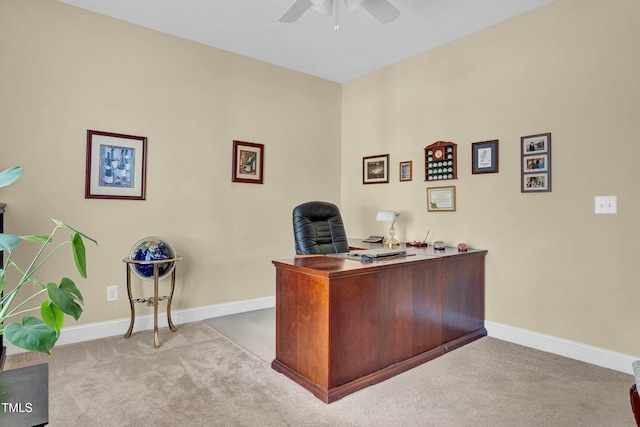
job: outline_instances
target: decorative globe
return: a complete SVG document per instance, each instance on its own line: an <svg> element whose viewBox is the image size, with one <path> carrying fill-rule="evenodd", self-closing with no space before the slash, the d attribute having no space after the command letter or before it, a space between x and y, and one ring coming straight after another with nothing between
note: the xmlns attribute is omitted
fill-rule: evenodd
<svg viewBox="0 0 640 427"><path fill-rule="evenodd" d="M172 245L167 241L157 236L150 236L140 240L132 247L130 255L130 259L138 261L154 261L175 258L176 252ZM138 277L144 280L154 280L154 264L143 264L131 263L130 268ZM171 273L174 266L174 262L168 262L158 264L158 278L160 279Z"/></svg>

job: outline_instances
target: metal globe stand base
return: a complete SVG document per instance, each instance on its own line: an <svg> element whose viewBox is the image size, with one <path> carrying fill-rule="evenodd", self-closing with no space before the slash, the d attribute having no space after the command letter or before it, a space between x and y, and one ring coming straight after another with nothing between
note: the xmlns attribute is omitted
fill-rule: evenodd
<svg viewBox="0 0 640 427"><path fill-rule="evenodd" d="M174 333L177 329L171 320L171 304L175 286L176 262L181 261L183 257L177 256L176 257L167 259L149 261L145 260L136 260L129 258L124 258L122 262L126 263L127 277L127 289L131 310L131 317L129 329L124 336L125 339L129 338L133 330L135 319L135 303L145 303L149 306L154 306L154 347L159 349L160 345L158 330L158 305L159 301L167 300L167 317L169 328ZM153 265L154 293L153 297L142 299L134 299L132 294L131 285L131 264L138 264ZM171 271L171 280L170 295L158 297L159 269L160 264L165 264L170 262L174 262ZM168 272L163 275L166 276Z"/></svg>

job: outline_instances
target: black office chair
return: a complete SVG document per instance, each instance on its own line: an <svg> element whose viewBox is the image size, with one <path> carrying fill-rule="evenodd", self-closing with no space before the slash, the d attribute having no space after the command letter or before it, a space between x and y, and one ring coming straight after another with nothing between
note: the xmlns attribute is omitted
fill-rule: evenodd
<svg viewBox="0 0 640 427"><path fill-rule="evenodd" d="M336 205L326 202L314 201L301 204L293 209L293 223L296 251L297 255L308 255L317 254L340 253L349 251L349 245L339 209Z"/></svg>

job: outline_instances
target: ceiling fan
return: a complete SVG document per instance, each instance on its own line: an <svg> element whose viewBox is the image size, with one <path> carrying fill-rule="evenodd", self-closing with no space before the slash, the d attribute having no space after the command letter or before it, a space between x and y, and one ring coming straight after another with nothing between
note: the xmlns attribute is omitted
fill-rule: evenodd
<svg viewBox="0 0 640 427"><path fill-rule="evenodd" d="M335 29L339 30L338 20L340 0L295 0L293 4L287 9L279 19L280 22L287 23L291 23L297 21L307 10L311 8L324 14L335 16ZM380 22L384 24L390 23L399 17L400 11L396 8L387 0L343 0L347 11L349 12L360 6L361 6Z"/></svg>

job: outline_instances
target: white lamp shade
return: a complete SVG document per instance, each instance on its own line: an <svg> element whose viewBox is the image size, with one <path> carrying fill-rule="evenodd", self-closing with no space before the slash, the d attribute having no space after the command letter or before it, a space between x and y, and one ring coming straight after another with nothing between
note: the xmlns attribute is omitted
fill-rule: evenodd
<svg viewBox="0 0 640 427"><path fill-rule="evenodd" d="M376 218L377 221L394 221L398 215L399 214L395 211L389 210L386 210L382 211L378 211Z"/></svg>

